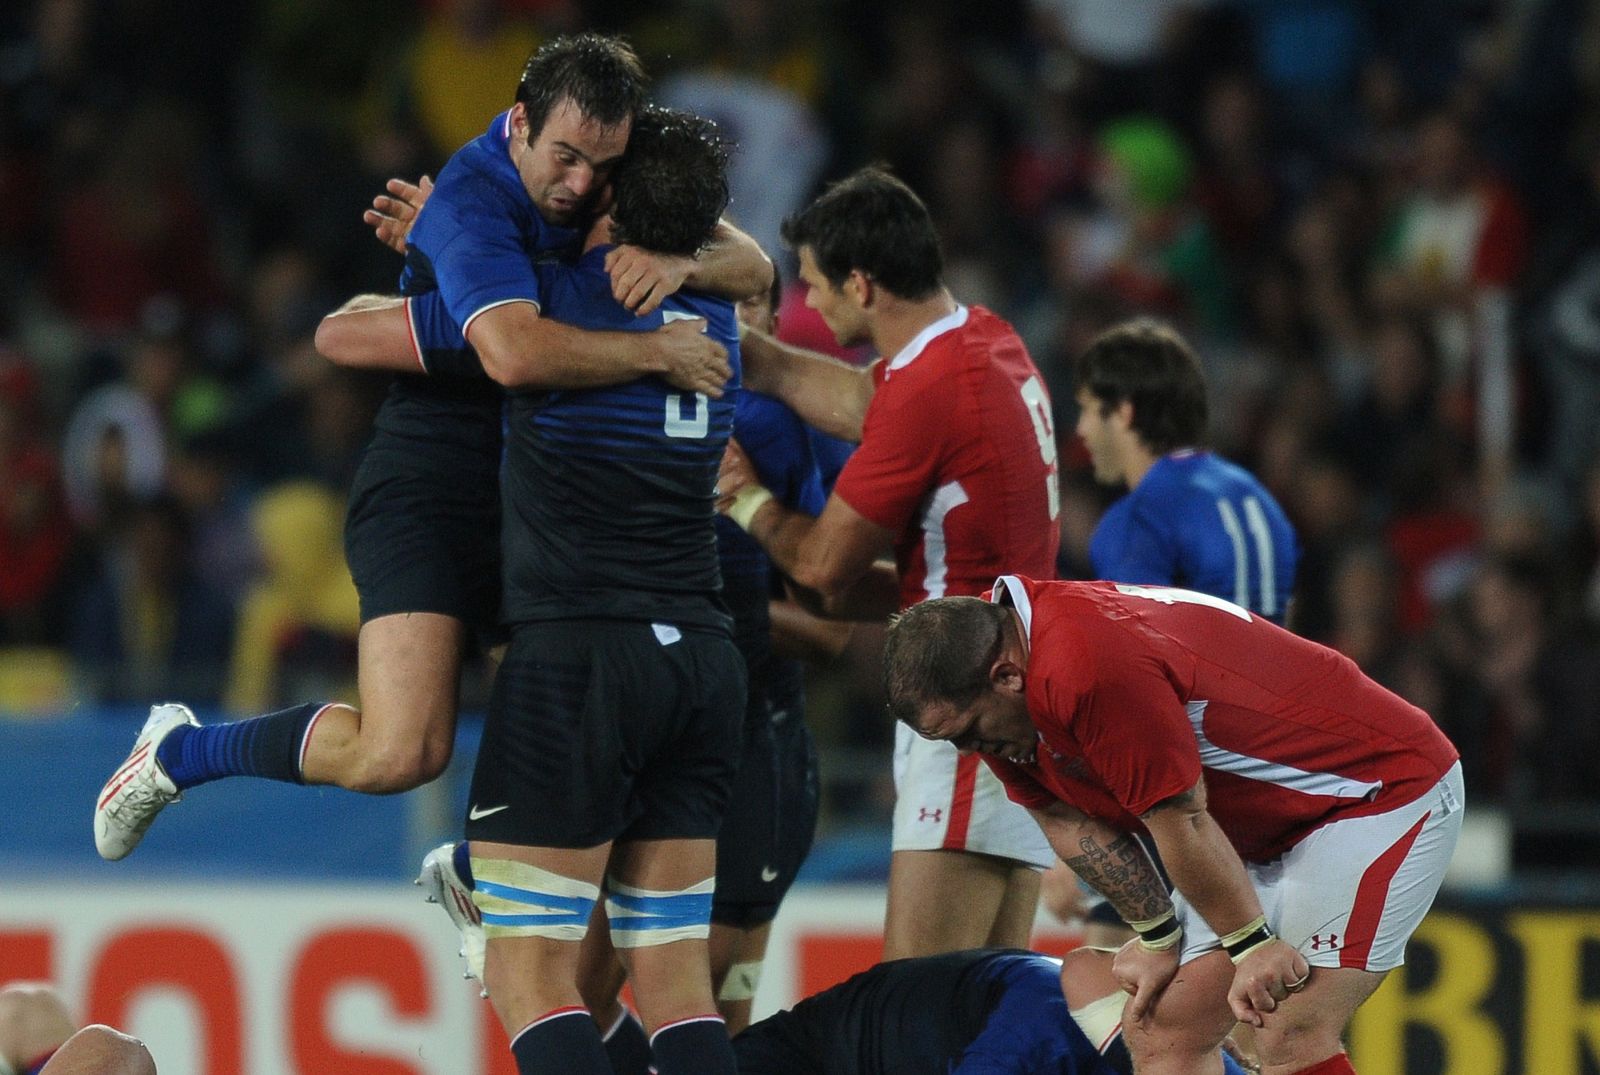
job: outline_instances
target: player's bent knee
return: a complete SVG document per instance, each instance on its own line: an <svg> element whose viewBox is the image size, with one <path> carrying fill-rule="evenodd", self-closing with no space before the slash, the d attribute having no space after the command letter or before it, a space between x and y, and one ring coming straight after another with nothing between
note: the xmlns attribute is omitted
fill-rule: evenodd
<svg viewBox="0 0 1600 1075"><path fill-rule="evenodd" d="M1312 1018L1294 1019L1293 1005L1285 1004L1280 1014L1288 1018L1267 1018L1266 1025L1254 1031L1255 1047L1263 1059L1275 1065L1294 1064L1305 1066L1338 1052L1342 1049L1342 1027L1325 1026L1322 1020Z"/></svg>
<svg viewBox="0 0 1600 1075"><path fill-rule="evenodd" d="M681 890L665 891L634 888L608 877L606 907L613 945L620 950L656 946L689 939L705 940L709 935L714 884L713 877Z"/></svg>
<svg viewBox="0 0 1600 1075"><path fill-rule="evenodd" d="M412 744L364 752L348 782L350 789L368 794L397 794L412 790L432 781L442 774L449 762L450 752L448 748L432 748L425 744Z"/></svg>
<svg viewBox="0 0 1600 1075"><path fill-rule="evenodd" d="M472 855L471 864L475 884L473 899L481 914L486 938L517 937L539 937L563 941L581 942L587 931L589 920L600 894L599 886L560 875L523 862Z"/></svg>

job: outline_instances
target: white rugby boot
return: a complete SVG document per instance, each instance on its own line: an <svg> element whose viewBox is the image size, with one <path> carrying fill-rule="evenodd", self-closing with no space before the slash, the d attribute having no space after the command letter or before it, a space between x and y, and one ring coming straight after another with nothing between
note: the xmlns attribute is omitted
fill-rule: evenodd
<svg viewBox="0 0 1600 1075"><path fill-rule="evenodd" d="M97 851L105 860L119 860L131 853L162 809L181 798L180 792L156 760L157 747L175 729L183 725L200 726L190 708L178 703L162 703L152 707L130 753L98 793L94 817L94 834Z"/></svg>
<svg viewBox="0 0 1600 1075"><path fill-rule="evenodd" d="M459 875L454 864L455 842L448 842L430 851L424 858L419 875L414 884L424 888L426 901L441 905L460 936L459 954L467 964L463 977L483 982L486 941L480 913L472 898L472 892Z"/></svg>

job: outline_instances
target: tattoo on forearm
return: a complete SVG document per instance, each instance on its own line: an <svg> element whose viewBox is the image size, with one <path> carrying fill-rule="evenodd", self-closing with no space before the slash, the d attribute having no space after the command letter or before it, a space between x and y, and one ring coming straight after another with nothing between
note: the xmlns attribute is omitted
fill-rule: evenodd
<svg viewBox="0 0 1600 1075"><path fill-rule="evenodd" d="M1082 854L1064 860L1074 872L1103 895L1125 920L1135 921L1152 919L1166 912L1171 906L1170 898L1159 874L1139 843L1131 836L1121 835L1105 845L1093 837L1082 837L1078 844Z"/></svg>

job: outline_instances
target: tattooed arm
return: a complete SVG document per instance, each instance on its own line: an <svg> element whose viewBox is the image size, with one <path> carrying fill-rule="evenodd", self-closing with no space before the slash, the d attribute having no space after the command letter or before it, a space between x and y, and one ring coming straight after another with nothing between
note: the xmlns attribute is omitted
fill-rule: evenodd
<svg viewBox="0 0 1600 1075"><path fill-rule="evenodd" d="M1103 895L1127 922L1153 920L1170 912L1172 905L1161 876L1140 843L1130 834L1089 816L1064 803L1056 802L1047 807L1031 811L1057 854L1080 878Z"/></svg>

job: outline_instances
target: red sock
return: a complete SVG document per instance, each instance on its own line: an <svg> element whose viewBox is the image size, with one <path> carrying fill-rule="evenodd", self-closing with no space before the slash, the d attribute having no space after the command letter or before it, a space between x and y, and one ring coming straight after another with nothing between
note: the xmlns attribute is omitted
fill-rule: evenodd
<svg viewBox="0 0 1600 1075"><path fill-rule="evenodd" d="M1294 1075L1356 1075L1355 1069L1351 1066L1347 1053L1340 1052L1322 1061L1301 1070Z"/></svg>

